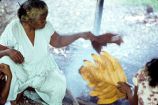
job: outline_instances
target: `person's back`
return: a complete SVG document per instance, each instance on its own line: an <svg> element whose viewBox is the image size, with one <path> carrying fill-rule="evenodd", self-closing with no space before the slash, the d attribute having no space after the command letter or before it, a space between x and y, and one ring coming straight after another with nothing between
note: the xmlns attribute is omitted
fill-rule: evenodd
<svg viewBox="0 0 158 105"><path fill-rule="evenodd" d="M138 105L157 105L158 103L158 84L157 86L154 82L153 85L151 81L155 81L153 80L152 80L150 76L148 74L148 70L144 69L140 71L139 71L134 78L134 82L135 86L138 86L138 93L137 91L138 99Z"/></svg>

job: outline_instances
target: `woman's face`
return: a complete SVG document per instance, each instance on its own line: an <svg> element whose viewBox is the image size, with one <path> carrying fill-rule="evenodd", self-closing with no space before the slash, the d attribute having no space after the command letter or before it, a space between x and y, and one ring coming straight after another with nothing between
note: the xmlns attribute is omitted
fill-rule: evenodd
<svg viewBox="0 0 158 105"><path fill-rule="evenodd" d="M47 13L40 15L37 19L33 21L33 20L29 23L31 24L29 25L35 29L40 29L44 28L46 23Z"/></svg>

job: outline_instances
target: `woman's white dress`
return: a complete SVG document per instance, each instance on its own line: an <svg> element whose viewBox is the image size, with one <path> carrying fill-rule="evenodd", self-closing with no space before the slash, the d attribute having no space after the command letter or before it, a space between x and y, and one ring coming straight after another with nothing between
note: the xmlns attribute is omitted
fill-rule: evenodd
<svg viewBox="0 0 158 105"><path fill-rule="evenodd" d="M2 34L0 38L0 44L6 46L10 47L17 50L21 52L24 57L24 63L22 64L17 64L15 63L7 56L0 58L0 63L4 63L9 65L13 76L11 84L10 93L9 91L8 101L17 99L16 98L17 94L21 92L29 86L35 88L36 91L39 95L47 104L52 105L62 105L62 99L64 98L66 87L66 82L64 74L60 71L55 61L54 60L53 55L49 53L49 49L48 51L50 39L54 32L54 30L50 22L47 22L44 28L36 30L35 32L34 47L27 36L23 27L19 20L13 20L12 22L8 24L6 28Z"/></svg>

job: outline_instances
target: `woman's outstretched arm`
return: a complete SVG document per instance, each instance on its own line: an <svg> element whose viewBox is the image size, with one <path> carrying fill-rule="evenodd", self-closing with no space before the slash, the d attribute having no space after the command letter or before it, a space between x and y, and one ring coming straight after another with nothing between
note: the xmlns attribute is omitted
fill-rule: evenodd
<svg viewBox="0 0 158 105"><path fill-rule="evenodd" d="M70 35L60 35L56 32L55 31L51 38L50 44L54 47L58 48L66 46L70 44L76 40L80 38L82 38L88 40L96 40L96 37L90 32L83 32Z"/></svg>
<svg viewBox="0 0 158 105"><path fill-rule="evenodd" d="M94 35L90 32L83 32L70 35L61 35L56 32L55 31L51 38L50 44L54 47L57 47L58 48L66 46L70 44L76 40L80 38L82 38L88 40L97 42L101 44L102 45L106 44L107 43L115 43L119 45L123 42L122 38L120 37L116 37L116 35L115 34L107 33L103 34L99 36L96 36Z"/></svg>

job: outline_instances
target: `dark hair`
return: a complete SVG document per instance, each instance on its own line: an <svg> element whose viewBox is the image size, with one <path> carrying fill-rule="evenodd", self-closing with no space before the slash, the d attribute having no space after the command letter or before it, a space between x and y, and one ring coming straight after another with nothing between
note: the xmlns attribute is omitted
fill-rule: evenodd
<svg viewBox="0 0 158 105"><path fill-rule="evenodd" d="M149 78L149 85L152 87L158 86L158 58L155 58L153 59L149 62L146 64L147 69Z"/></svg>
<svg viewBox="0 0 158 105"><path fill-rule="evenodd" d="M28 16L27 11L29 11L33 8L41 9L45 9L46 7L48 13L47 5L44 1L40 0L29 0L25 1L22 5L21 3L19 10L18 8L18 13L17 14L20 20L22 19L22 16L27 16L27 14Z"/></svg>

